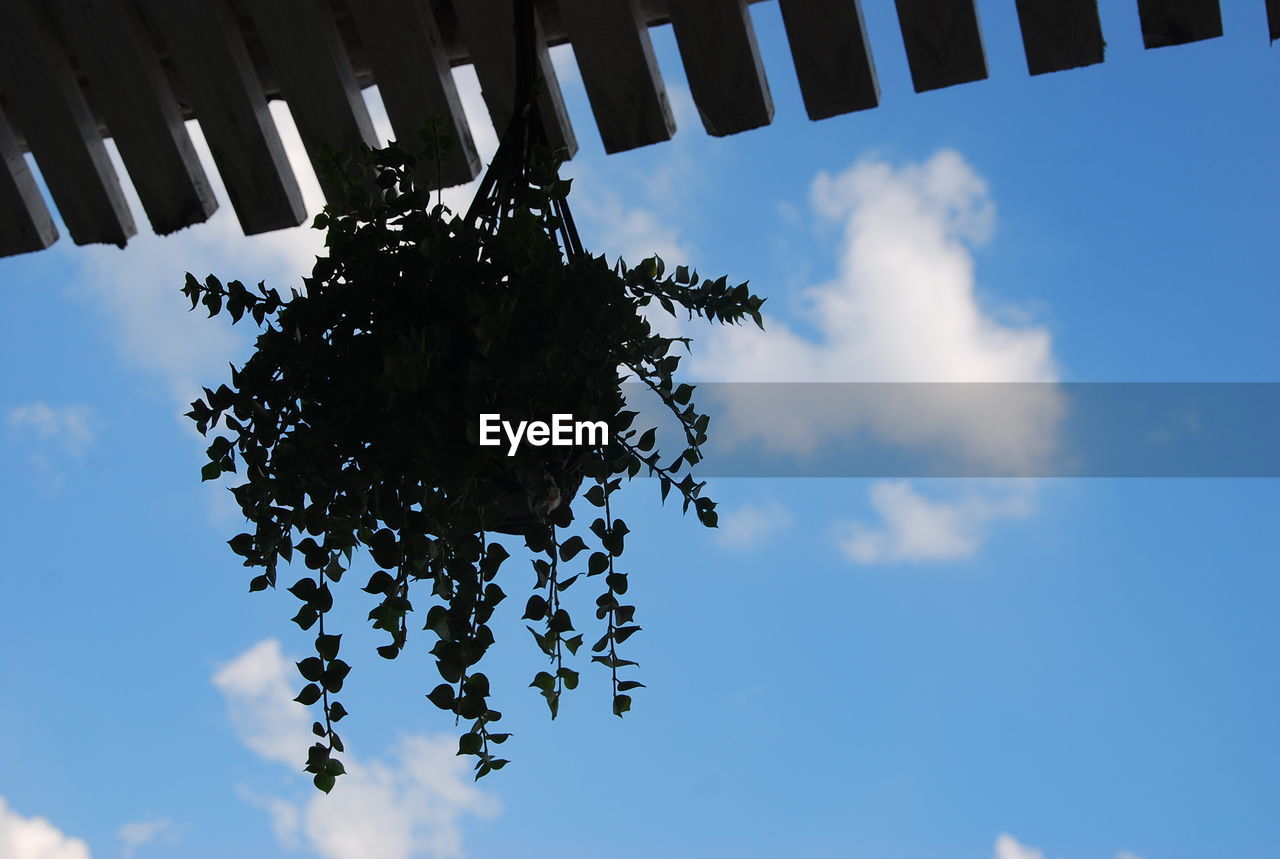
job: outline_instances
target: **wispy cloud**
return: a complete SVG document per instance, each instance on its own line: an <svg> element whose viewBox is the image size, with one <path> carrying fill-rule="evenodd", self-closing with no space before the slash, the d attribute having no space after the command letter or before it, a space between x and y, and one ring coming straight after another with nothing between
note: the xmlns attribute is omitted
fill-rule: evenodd
<svg viewBox="0 0 1280 859"><path fill-rule="evenodd" d="M839 547L849 560L862 564L963 560L974 556L982 545L991 525L1001 520L1027 518L1034 508L1034 482L1018 480L1008 482L1001 488L971 486L956 499L927 498L906 481L877 481L870 489L870 503L881 521L877 524L854 521L840 524L837 529Z"/></svg>
<svg viewBox="0 0 1280 859"><path fill-rule="evenodd" d="M87 407L79 405L56 406L40 401L10 407L5 416L5 422L10 432L18 441L36 475L43 491L50 495L56 494L66 480L65 467L68 461L82 458L95 441L93 412Z"/></svg>
<svg viewBox="0 0 1280 859"><path fill-rule="evenodd" d="M24 817L9 807L5 799L0 796L0 859L90 859L91 854L88 846L83 840L65 835L44 817Z"/></svg>
<svg viewBox="0 0 1280 859"><path fill-rule="evenodd" d="M159 837L172 833L173 825L169 819L155 819L151 820L127 823L118 828L117 834L123 845L123 855L128 859L134 855L135 851L139 848L152 843Z"/></svg>
<svg viewBox="0 0 1280 859"><path fill-rule="evenodd" d="M723 547L735 550L745 550L759 547L792 525L795 521L788 510L776 500L765 503L745 505L720 513L715 539Z"/></svg>
<svg viewBox="0 0 1280 859"><path fill-rule="evenodd" d="M995 842L993 859L1045 859L1045 854L1042 850L1021 843L1015 838L1007 833L1000 833ZM1141 859L1143 858L1129 851L1120 851L1115 854L1115 859Z"/></svg>
<svg viewBox="0 0 1280 859"><path fill-rule="evenodd" d="M368 855L396 859L462 857L461 819L468 815L484 818L495 816L501 808L496 797L480 790L472 783L466 762L456 755L456 740L450 736L407 735L402 737L383 759L366 759L349 752L343 757L347 772L329 796L316 793L306 781L307 798L295 801L279 797L260 797L245 791L247 799L270 813L275 834L285 848L304 842L323 859L362 859ZM294 672L276 639L258 643L216 672L212 681L227 701L233 725L242 742L259 757L298 770L299 761L312 741L306 709L291 700L294 693L288 683Z"/></svg>
<svg viewBox="0 0 1280 859"><path fill-rule="evenodd" d="M994 851L994 859L1045 859L1044 853L1038 849L1021 844L1012 836L1007 833L1001 833L996 839Z"/></svg>
<svg viewBox="0 0 1280 859"><path fill-rule="evenodd" d="M38 401L13 407L8 411L7 418L9 426L20 433L32 435L41 442L53 446L74 457L80 457L94 440L90 409L79 405L54 406Z"/></svg>

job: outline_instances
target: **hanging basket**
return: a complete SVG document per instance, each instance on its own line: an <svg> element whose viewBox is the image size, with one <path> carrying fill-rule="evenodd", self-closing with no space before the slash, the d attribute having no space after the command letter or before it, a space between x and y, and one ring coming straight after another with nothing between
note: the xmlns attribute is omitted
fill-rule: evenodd
<svg viewBox="0 0 1280 859"><path fill-rule="evenodd" d="M232 491L251 528L229 542L246 567L257 568L250 591L275 587L280 566L298 559L307 570L289 590L303 605L293 620L305 630L317 626L316 655L298 663L306 684L296 700L324 709L306 765L326 792L343 769L334 755L343 749L333 725L347 713L336 698L348 669L324 620L335 599L332 589L363 547L378 569L362 590L381 599L368 618L392 637L377 653L392 659L406 646L413 595L429 589L425 626L438 638L431 650L442 681L427 698L467 723L458 753L476 756L477 778L505 764L489 746L507 738L490 730L501 714L489 707L489 680L475 668L494 639L488 623L505 594L494 580L509 550L487 539L494 532L522 536L534 556L535 589L523 616L553 670L538 672L533 683L556 715L560 693L577 685L577 672L563 662L583 643L559 597L581 574L606 583L594 612L606 627L590 658L611 672L614 713L626 713L636 682L618 676L630 663L616 649L635 630L633 605L624 604L628 576L615 566L629 529L611 513L609 498L626 479L644 472L656 478L664 500L672 489L705 526L716 525L714 506L688 471L699 461L709 419L691 403L692 386L673 381L686 340L653 332L644 312L649 303L716 322L760 321L761 299L724 279L704 280L682 266L669 275L656 257L629 268L585 253L574 224L556 154L547 151L534 97L532 3L515 0L520 49L516 111L467 215L454 218L422 181L432 164L395 143L357 159L336 158L326 179L346 191L344 204L327 206L313 226L326 231L327 253L287 300L276 289L188 276L183 292L212 316L225 310L235 323L248 316L262 329L250 359L224 384L193 403L190 415L201 433L215 432L202 473L206 480L234 471L244 479ZM557 413L608 426L606 439L565 447L481 445L480 416L549 423ZM677 418L685 442L674 459L660 458L653 430L632 426L620 385L628 377L648 387ZM600 549L573 533L575 507L596 514L586 532ZM437 124L422 134L430 155L449 146Z"/></svg>

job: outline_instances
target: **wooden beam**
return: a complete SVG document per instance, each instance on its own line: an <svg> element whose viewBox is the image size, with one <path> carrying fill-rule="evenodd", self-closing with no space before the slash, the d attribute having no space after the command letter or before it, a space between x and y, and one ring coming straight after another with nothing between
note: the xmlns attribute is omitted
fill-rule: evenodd
<svg viewBox="0 0 1280 859"><path fill-rule="evenodd" d="M455 4L461 33L470 53L494 127L500 137L510 121L515 93L515 46L513 9L511 0L469 0ZM566 149L569 158L576 154L577 144L538 17L535 12L535 27L537 31L537 66L542 82L539 98L539 109L550 147Z"/></svg>
<svg viewBox="0 0 1280 859"><path fill-rule="evenodd" d="M293 173L236 20L222 0L147 0L146 6L169 50L186 96L203 131L244 233L251 235L300 225L307 214L297 179Z"/></svg>
<svg viewBox="0 0 1280 859"><path fill-rule="evenodd" d="M729 135L770 124L774 107L745 0L669 0L670 18L692 94L707 131L714 136Z"/></svg>
<svg viewBox="0 0 1280 859"><path fill-rule="evenodd" d="M446 131L454 138L455 146L440 163L440 183L446 187L467 183L479 173L481 164L430 5L416 0L352 0L349 5L396 137L407 150L420 150L420 132L430 117L436 115L443 117Z"/></svg>
<svg viewBox="0 0 1280 859"><path fill-rule="evenodd" d="M4 94L9 116L33 154L72 237L77 244L110 243L123 247L137 229L95 120L43 9L29 0L9 0L0 19L0 89Z"/></svg>
<svg viewBox="0 0 1280 859"><path fill-rule="evenodd" d="M1017 8L1029 73L1035 75L1075 68L1103 62L1105 47L1097 7L1097 0L1016 0Z"/></svg>
<svg viewBox="0 0 1280 859"><path fill-rule="evenodd" d="M1139 0L1138 5L1144 44L1147 49L1184 44L1222 36L1223 28L1218 0Z"/></svg>
<svg viewBox="0 0 1280 859"><path fill-rule="evenodd" d="M900 26L902 31L915 92L923 92L987 78L985 54L976 11L973 0L895 0Z"/></svg>
<svg viewBox="0 0 1280 859"><path fill-rule="evenodd" d="M572 43L575 56L606 152L613 153L671 139L675 130L675 123L647 29L636 0L560 0L559 7L562 22Z"/></svg>
<svg viewBox="0 0 1280 859"><path fill-rule="evenodd" d="M778 0L807 113L814 121L850 112L877 107L879 97L878 83L858 0Z"/></svg>
<svg viewBox="0 0 1280 859"><path fill-rule="evenodd" d="M159 60L132 6L119 0L57 0L53 5L58 23L87 80L89 98L109 130L154 231L162 236L204 221L217 210L218 203L186 129L181 112Z"/></svg>
<svg viewBox="0 0 1280 859"><path fill-rule="evenodd" d="M57 240L58 232L13 131L4 114L0 111L0 187L0 257L42 250Z"/></svg>
<svg viewBox="0 0 1280 859"><path fill-rule="evenodd" d="M326 166L322 159L326 147L358 154L361 145L376 146L378 141L366 104L328 2L324 0L271 0L251 4L253 20L305 148L318 175L323 176ZM341 202L342 192L322 181L323 192L331 202Z"/></svg>

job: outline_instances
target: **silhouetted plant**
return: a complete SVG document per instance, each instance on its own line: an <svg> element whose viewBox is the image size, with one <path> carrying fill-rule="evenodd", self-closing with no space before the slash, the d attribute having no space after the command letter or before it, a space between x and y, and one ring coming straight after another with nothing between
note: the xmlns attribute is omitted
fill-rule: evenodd
<svg viewBox="0 0 1280 859"><path fill-rule="evenodd" d="M420 177L431 174L431 161L393 144L354 161L335 157L330 177L347 191L345 204L326 206L312 226L326 231L328 252L287 299L276 290L188 275L183 290L193 305L262 327L252 357L216 390L206 389L189 414L202 434L220 430L208 448L204 480L234 471L245 479L231 491L252 528L228 541L254 574L250 591L275 587L282 562L299 559L308 572L287 588L302 604L293 621L316 634L315 653L297 664L305 684L295 700L322 709L305 768L326 793L343 770L337 724L348 712L337 699L350 666L339 656L341 636L325 625L338 585L362 546L378 567L362 589L378 599L368 619L389 638L377 653L392 660L405 648L415 600L436 640L431 650L442 681L426 697L465 722L458 753L476 756L476 778L506 765L493 749L510 735L496 731L488 677L476 668L495 639L490 620L506 595L497 575L510 553L492 534L519 534L532 554L533 590L522 616L549 665L532 679L555 718L562 693L579 685L571 660L585 642L562 598L581 578L603 580L594 610L602 627L589 652L611 675L614 714L627 713L637 681L619 673L634 665L618 649L639 627L625 598L629 579L619 562L629 530L609 502L624 480L644 473L656 477L664 501L673 487L705 526L716 526L715 506L692 475L709 421L691 402L692 385L676 383L677 349L690 341L654 333L643 312L650 304L727 324L760 319L761 298L680 266L670 275L656 256L631 267L581 252L565 200L570 183L558 177L559 161L531 148L527 137L500 150L494 168L512 151L513 163L482 186L478 202L464 219L437 203ZM490 447L477 444L480 414L544 421L558 413L609 424L606 443L585 447ZM683 449L667 462L660 458L653 428L635 429L620 386L628 378L642 383L670 409L683 429ZM437 125L424 135L428 152L449 146ZM592 511L586 529L575 527L575 512Z"/></svg>

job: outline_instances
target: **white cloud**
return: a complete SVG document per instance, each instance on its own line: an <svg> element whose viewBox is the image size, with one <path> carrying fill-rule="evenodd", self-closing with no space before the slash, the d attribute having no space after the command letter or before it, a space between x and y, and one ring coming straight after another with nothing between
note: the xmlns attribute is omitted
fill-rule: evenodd
<svg viewBox="0 0 1280 859"><path fill-rule="evenodd" d="M590 223L593 240L611 262L620 257L632 266L651 256L659 256L670 269L693 258L693 250L679 236L675 228L661 218L656 211L648 207L626 204L618 194L603 184L584 166L574 165L571 171L575 174L572 201L575 213Z"/></svg>
<svg viewBox="0 0 1280 859"><path fill-rule="evenodd" d="M810 339L771 319L767 335L748 327L728 328L708 343L697 367L727 381L1010 382L1044 382L1057 380L1049 332L1041 327L1013 327L1000 324L978 301L971 247L987 241L994 227L994 206L984 182L957 152L941 151L924 163L898 167L866 158L838 175L819 174L812 185L811 204L819 216L844 226L836 279L809 289L807 315L818 336Z"/></svg>
<svg viewBox="0 0 1280 859"><path fill-rule="evenodd" d="M349 751L343 758L347 771L329 796L319 794L306 782L307 798L297 802L275 797L261 798L245 792L248 800L270 812L277 839L287 848L304 840L322 859L359 859L372 855L393 859L420 857L457 857L463 855L459 820L464 816L491 817L500 810L496 796L480 791L471 781L468 764L456 754L456 739L450 736L404 735L385 759L364 760ZM216 672L212 680L227 701L234 728L244 744L264 759L284 764L297 771L306 749L314 740L309 731L307 710L292 701L293 666L283 655L278 640L262 641Z"/></svg>
<svg viewBox="0 0 1280 859"><path fill-rule="evenodd" d="M65 835L44 817L23 817L9 807L5 799L0 796L0 859L90 859L90 850L83 840Z"/></svg>
<svg viewBox="0 0 1280 859"><path fill-rule="evenodd" d="M788 510L775 500L766 504L747 504L733 510L720 513L715 538L720 545L732 549L748 549L757 547L792 525L795 520Z"/></svg>
<svg viewBox="0 0 1280 859"><path fill-rule="evenodd" d="M1045 855L1041 850L1021 844L1012 836L1006 833L1001 833L997 838L995 844L995 850L993 859L1045 859Z"/></svg>
<svg viewBox="0 0 1280 859"><path fill-rule="evenodd" d="M291 701L297 691L291 689L294 672L293 666L284 658L279 640L269 639L258 643L221 668L213 675L212 682L227 701L233 727L240 738L251 750L264 759L295 767L313 741L307 709Z"/></svg>
<svg viewBox="0 0 1280 859"><path fill-rule="evenodd" d="M994 207L984 182L958 154L944 150L925 162L896 169L882 161L864 160L836 176L820 173L813 183L811 204L821 216L844 225L836 278L807 290L805 312L816 336L805 336L773 318L766 321L767 334L747 325L714 329L695 352L692 369L699 378L735 382L1056 382L1049 331L1041 327L1003 325L978 301L971 246L987 240L994 226ZM873 411L858 410L834 397L820 415L809 410L790 421L786 413L753 414L750 401L728 400L720 431L746 435L724 437L726 444L754 439L777 449L808 453L821 439L844 437L859 426L890 442L931 449L940 445L977 463L1027 474L1051 452L1064 406L1055 388L1034 389L1043 395L997 398L1002 414L994 420L988 402L976 402L971 387L946 397L938 386L913 392L900 386L898 401L877 400Z"/></svg>
<svg viewBox="0 0 1280 859"><path fill-rule="evenodd" d="M860 564L958 560L972 557L981 546L989 526L1000 520L1025 518L1032 512L1034 484L1027 481L1011 481L1002 487L979 489L971 486L966 494L954 500L931 499L922 495L907 481L877 481L870 489L870 503L882 521L877 527L856 521L838 526L838 545L848 559Z"/></svg>
<svg viewBox="0 0 1280 859"><path fill-rule="evenodd" d="M169 832L173 829L172 822L167 819L156 819L152 820L126 823L117 830L117 834L124 846L123 854L126 858L131 857L138 848L154 842L158 836Z"/></svg>
<svg viewBox="0 0 1280 859"><path fill-rule="evenodd" d="M700 340L690 369L700 379L734 382L1052 383L1058 380L1050 333L1043 326L1008 324L1006 308L984 305L977 286L973 248L989 241L995 225L995 207L985 182L958 153L943 150L922 163L897 167L870 157L837 174L819 173L811 187L810 204L820 219L841 228L835 277L805 291L802 311L811 335L770 317L764 333L750 326L716 328ZM830 399L819 409L788 410L746 388L722 388L716 444L756 443L776 452L810 456L817 445L863 432L889 444L927 453L934 451L992 473L1030 474L1053 453L1065 404L1054 386L1021 389L1020 396L976 397L973 387L899 386L895 398ZM842 534L841 548L856 561L943 560L971 556L980 547L985 526L997 518L1025 515L1030 502L1022 496L1015 503L974 490L959 502L930 501L902 482L884 482L872 487L872 504L886 521L879 529L855 523Z"/></svg>
<svg viewBox="0 0 1280 859"><path fill-rule="evenodd" d="M1001 833L996 839L993 859L1045 859L1045 855L1042 850L1023 844L1007 833ZM1141 859L1143 858L1131 852L1122 850L1115 854L1115 859Z"/></svg>
<svg viewBox="0 0 1280 859"><path fill-rule="evenodd" d="M88 407L76 405L52 406L44 402L37 401L10 408L6 416L7 425L13 434L19 437L25 437L28 460L37 474L41 488L51 496L58 492L66 479L61 466L67 458L80 459L95 440L92 413Z"/></svg>
<svg viewBox="0 0 1280 859"><path fill-rule="evenodd" d="M85 406L71 405L57 407L38 401L11 408L7 416L10 427L20 432L32 432L40 441L58 446L70 455L80 457L94 440L89 409Z"/></svg>

